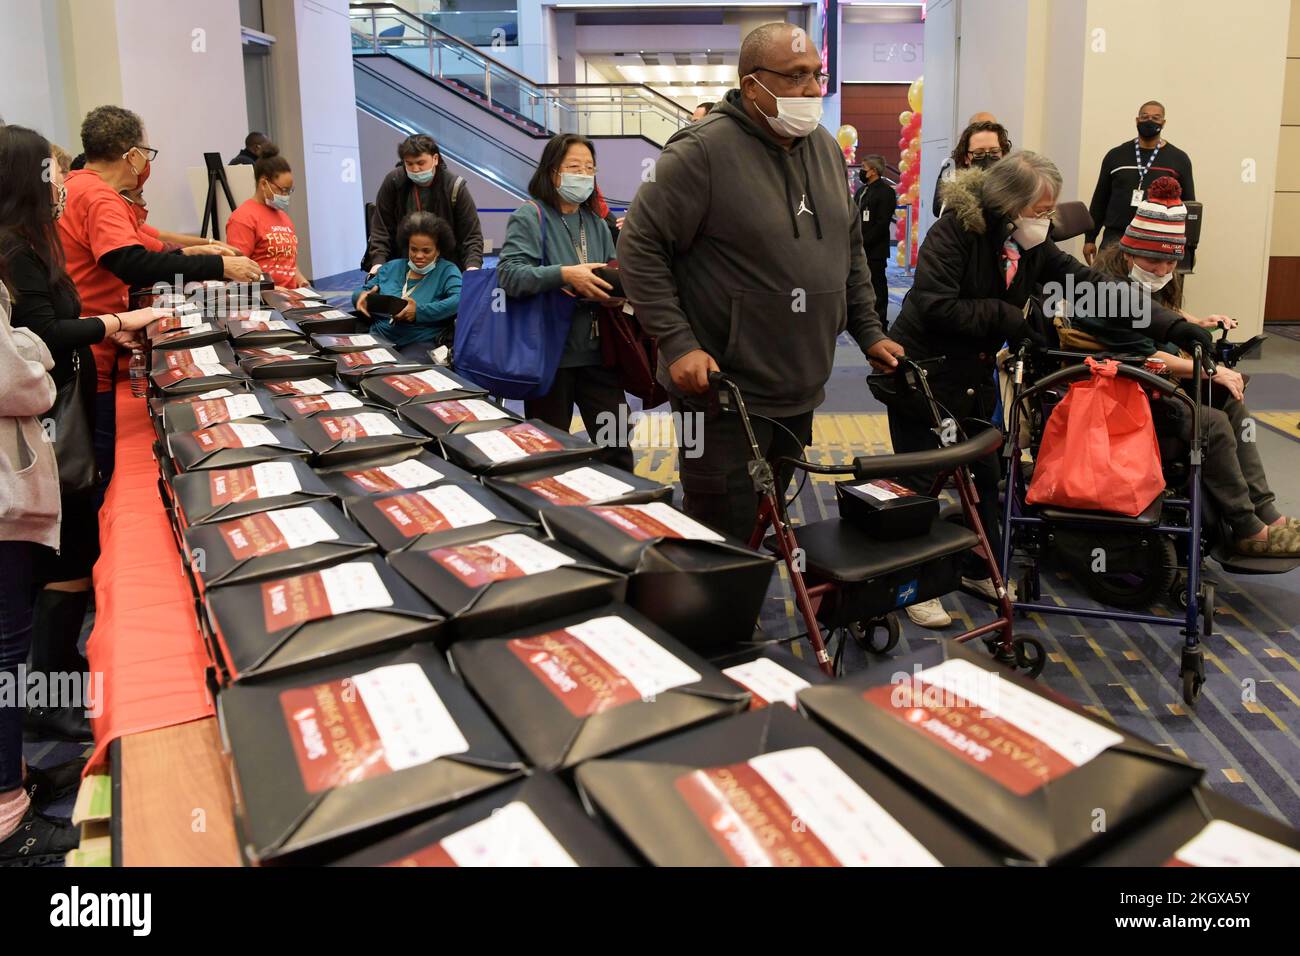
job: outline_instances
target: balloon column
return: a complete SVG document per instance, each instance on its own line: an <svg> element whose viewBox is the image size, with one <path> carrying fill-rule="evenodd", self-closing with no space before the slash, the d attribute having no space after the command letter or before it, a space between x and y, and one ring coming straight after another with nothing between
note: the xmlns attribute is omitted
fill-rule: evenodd
<svg viewBox="0 0 1300 956"><path fill-rule="evenodd" d="M858 141L858 132L855 127L849 124L843 124L836 133L836 139L843 151L847 163L851 165L856 162L855 152Z"/></svg>
<svg viewBox="0 0 1300 956"><path fill-rule="evenodd" d="M918 239L920 154L923 99L923 77L918 77L910 86L908 92L908 102L910 109L902 112L899 117L901 132L899 141L900 157L899 165L900 175L897 191L899 205L908 204L912 206L912 229L910 237L906 236L906 219L900 219L895 226L895 237L898 241L896 260L900 266L915 265Z"/></svg>

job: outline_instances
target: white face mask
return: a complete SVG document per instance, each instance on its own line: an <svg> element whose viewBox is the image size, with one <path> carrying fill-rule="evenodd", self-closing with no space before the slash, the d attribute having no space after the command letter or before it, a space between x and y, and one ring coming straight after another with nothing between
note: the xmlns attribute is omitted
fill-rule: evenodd
<svg viewBox="0 0 1300 956"><path fill-rule="evenodd" d="M819 125L823 112L822 97L779 97L774 94L756 78L756 83L775 98L777 106L777 117L763 115L776 134L793 138L800 138L811 134Z"/></svg>
<svg viewBox="0 0 1300 956"><path fill-rule="evenodd" d="M1158 275L1143 269L1134 262L1130 268L1129 278L1145 287L1149 292L1156 292L1162 289L1173 277L1172 271L1164 275Z"/></svg>
<svg viewBox="0 0 1300 956"><path fill-rule="evenodd" d="M1049 219L1022 216L1015 220L1016 229L1011 236L1022 249L1029 250L1046 240L1051 224Z"/></svg>

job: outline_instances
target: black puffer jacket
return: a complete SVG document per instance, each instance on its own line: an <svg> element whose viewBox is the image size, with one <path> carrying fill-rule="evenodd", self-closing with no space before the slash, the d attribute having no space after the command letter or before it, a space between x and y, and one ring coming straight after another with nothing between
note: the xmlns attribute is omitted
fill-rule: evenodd
<svg viewBox="0 0 1300 956"><path fill-rule="evenodd" d="M1115 277L1097 272L1058 248L1050 238L1032 249L1022 251L1017 274L1008 289L1001 266L1002 245L1015 229L1012 221L984 209L981 200L985 171L970 169L942 188L946 211L930 229L920 248L913 286L903 301L899 317L889 333L913 359L948 355L947 369L975 368L984 363L990 364L1001 345L1022 330L1024 304L1043 284L1054 281L1065 285L1067 275L1074 275L1074 283L1115 282ZM1182 316L1152 303L1148 334L1163 342L1166 333Z"/></svg>
<svg viewBox="0 0 1300 956"><path fill-rule="evenodd" d="M431 184L422 191L426 199L421 208L447 221L454 233L457 244L455 250L440 250L440 254L451 261L463 271L468 267L480 268L483 263L483 239L477 207L466 183L441 163ZM416 207L414 196L418 189L408 178L404 167L399 165L385 176L378 191L367 251L361 267L366 270L395 258L404 258L407 250L395 248L400 221Z"/></svg>

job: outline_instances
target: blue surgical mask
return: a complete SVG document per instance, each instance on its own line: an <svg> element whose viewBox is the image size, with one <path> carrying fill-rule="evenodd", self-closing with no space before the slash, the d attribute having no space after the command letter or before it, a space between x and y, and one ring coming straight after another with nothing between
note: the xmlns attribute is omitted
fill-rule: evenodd
<svg viewBox="0 0 1300 956"><path fill-rule="evenodd" d="M419 171L412 171L408 169L407 174L408 178L414 183L420 186L426 186L430 184L435 174L435 169Z"/></svg>
<svg viewBox="0 0 1300 956"><path fill-rule="evenodd" d="M270 195L270 205L274 208L287 213L290 207L291 197L287 195L275 194Z"/></svg>
<svg viewBox="0 0 1300 956"><path fill-rule="evenodd" d="M593 193L595 177L591 175L585 175L565 172L561 174L561 181L558 191L560 196L568 202L579 204L585 202Z"/></svg>
<svg viewBox="0 0 1300 956"><path fill-rule="evenodd" d="M424 266L418 266L408 260L408 266L411 271L421 275L428 275L436 266L438 261L436 257Z"/></svg>

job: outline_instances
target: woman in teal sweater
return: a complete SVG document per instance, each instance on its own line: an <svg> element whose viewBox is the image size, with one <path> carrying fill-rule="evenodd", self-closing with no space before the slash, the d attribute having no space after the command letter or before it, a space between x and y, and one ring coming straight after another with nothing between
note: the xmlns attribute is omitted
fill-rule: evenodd
<svg viewBox="0 0 1300 956"><path fill-rule="evenodd" d="M553 386L547 395L525 401L526 416L568 431L576 403L591 442L619 431L601 424L620 421L618 412L627 399L613 370L604 368L596 328L596 307L591 303L608 300L611 286L593 272L616 257L613 239L607 224L595 210L595 145L583 136L559 133L548 142L528 187L532 198L510 216L496 271L500 287L509 296L526 296L564 287L577 298L572 323ZM631 472L634 458L630 448L618 444L608 461ZM542 225L545 229L545 263L542 254Z"/></svg>
<svg viewBox="0 0 1300 956"><path fill-rule="evenodd" d="M399 248L406 249L408 257L390 260L353 295L353 301L359 311L368 316L367 299L374 292L406 299L404 310L393 316L377 320L371 326L371 333L388 339L404 351L410 347L426 349L450 341L461 295L462 273L446 255L454 248L455 240L451 228L444 220L427 212L414 212L405 217L399 228Z"/></svg>

